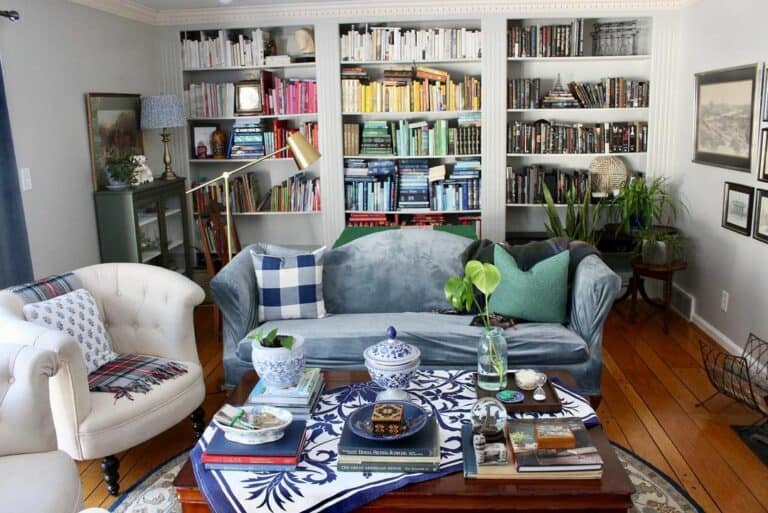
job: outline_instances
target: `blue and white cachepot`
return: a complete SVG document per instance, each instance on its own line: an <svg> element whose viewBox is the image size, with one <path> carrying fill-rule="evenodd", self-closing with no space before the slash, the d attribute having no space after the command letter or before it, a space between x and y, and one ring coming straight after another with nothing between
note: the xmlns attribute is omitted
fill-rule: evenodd
<svg viewBox="0 0 768 513"><path fill-rule="evenodd" d="M296 385L300 377L305 364L304 345L304 337L297 335L292 335L294 340L291 350L283 347L264 347L255 339L252 343L252 363L261 380L263 380L268 389L278 389L291 387Z"/></svg>
<svg viewBox="0 0 768 513"><path fill-rule="evenodd" d="M420 350L416 347L396 339L396 330L390 326L387 330L387 339L369 347L364 351L365 364L371 377L372 381L385 389L377 395L377 401L392 400L400 400L409 401L409 396L405 391L420 364Z"/></svg>

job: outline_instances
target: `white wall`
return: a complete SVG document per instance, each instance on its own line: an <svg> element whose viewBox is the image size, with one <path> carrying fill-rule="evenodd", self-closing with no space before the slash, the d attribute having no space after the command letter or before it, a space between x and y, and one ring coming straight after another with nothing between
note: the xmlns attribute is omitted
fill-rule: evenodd
<svg viewBox="0 0 768 513"><path fill-rule="evenodd" d="M705 326L709 325L737 344L743 346L749 331L768 338L768 273L766 269L768 246L754 239L721 228L723 183L729 181L768 189L768 184L757 182L755 170L750 174L692 163L694 103L694 73L768 60L768 39L765 34L765 21L768 17L768 4L763 0L700 0L682 12L681 23L678 106L674 114L676 129L673 134L677 151L675 168L670 172L679 184L683 197L687 198L690 214L680 223L691 244L688 270L678 278L679 285L695 296L697 320ZM720 301L722 289L730 293L728 312L721 312Z"/></svg>
<svg viewBox="0 0 768 513"><path fill-rule="evenodd" d="M0 49L18 166L31 168L33 189L23 194L23 199L35 276L41 276L100 262L93 202L84 95L88 92L154 93L159 87L154 40L157 28L70 3L66 0L35 0L31 1L4 2L3 9L13 8L19 10L22 19L17 23L0 20ZM159 157L159 143L146 137L145 152ZM155 171L161 169L154 158Z"/></svg>

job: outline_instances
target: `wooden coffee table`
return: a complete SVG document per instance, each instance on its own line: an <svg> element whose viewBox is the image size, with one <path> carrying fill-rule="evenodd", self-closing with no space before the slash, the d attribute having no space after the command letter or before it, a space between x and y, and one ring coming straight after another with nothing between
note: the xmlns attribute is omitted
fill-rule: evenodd
<svg viewBox="0 0 768 513"><path fill-rule="evenodd" d="M635 490L600 426L588 430L604 461L603 478L599 481L546 481L533 479L528 481L480 480L465 479L461 472L425 482L409 485L387 494L357 510L366 513L414 512L438 511L443 512L510 511L531 513L592 511L604 513L625 513L631 505L631 495ZM174 482L184 513L210 513L209 508L196 483L191 462L187 461ZM327 389L369 380L369 374L364 371L324 371ZM258 379L254 371L245 374L228 400L234 404L243 403ZM549 375L560 379L567 385L573 385L573 380L569 374L559 371L552 371Z"/></svg>

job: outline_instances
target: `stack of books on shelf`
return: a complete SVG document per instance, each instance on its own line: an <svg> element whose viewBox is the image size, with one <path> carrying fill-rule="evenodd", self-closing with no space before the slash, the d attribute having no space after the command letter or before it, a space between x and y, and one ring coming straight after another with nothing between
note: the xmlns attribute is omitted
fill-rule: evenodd
<svg viewBox="0 0 768 513"><path fill-rule="evenodd" d="M190 39L192 33L185 33L180 45L183 65L185 69L217 68L224 67L251 67L264 65L264 32L260 29L250 30L250 38L243 32L233 34L230 40L225 30L219 30L209 35L206 31L199 31L199 39Z"/></svg>
<svg viewBox="0 0 768 513"><path fill-rule="evenodd" d="M359 159L345 159L344 177L345 181L345 210L364 211L394 211L397 207L397 183L398 179L396 162L389 160L383 160L367 161Z"/></svg>
<svg viewBox="0 0 768 513"><path fill-rule="evenodd" d="M479 159L460 159L456 163L450 175L446 177L446 169L444 165L430 168L430 201L431 209L437 211L476 210L480 208L480 173L481 165Z"/></svg>
<svg viewBox="0 0 768 513"><path fill-rule="evenodd" d="M481 479L537 480L599 480L603 473L603 461L598 450L593 444L589 433L581 420L577 418L561 418L559 419L512 420L508 421L507 446L513 459L505 464L489 465L478 464L472 438L472 426L466 423L462 428L462 446L464 454L464 474L466 478Z"/></svg>
<svg viewBox="0 0 768 513"><path fill-rule="evenodd" d="M395 224L388 219L386 214L380 213L350 213L348 218L347 225L353 227L377 227L392 226Z"/></svg>
<svg viewBox="0 0 768 513"><path fill-rule="evenodd" d="M537 78L535 79L514 79L509 81L507 91L507 104L509 109L534 109L539 107L539 99L541 96L541 80Z"/></svg>
<svg viewBox="0 0 768 513"><path fill-rule="evenodd" d="M576 193L577 200L582 201L585 194L590 193L589 171L576 169L571 170L548 168L538 165L533 165L516 169L512 167L506 167L506 188L507 194L506 203L511 204L521 204L544 203L543 186L546 185L552 195L554 202L560 204L565 203L567 191L573 187Z"/></svg>
<svg viewBox="0 0 768 513"><path fill-rule="evenodd" d="M189 85L188 89L184 91L183 99L188 118L203 118L234 117L234 111L235 88L233 83L194 83Z"/></svg>
<svg viewBox="0 0 768 513"><path fill-rule="evenodd" d="M306 420L294 420L286 429L283 437L279 440L273 442L257 445L251 445L238 443L227 440L222 430L217 430L201 457L201 461L207 470L216 470L260 472L293 471L300 460L306 439Z"/></svg>
<svg viewBox="0 0 768 513"><path fill-rule="evenodd" d="M399 120L393 132L396 154L400 156L439 156L448 154L448 120L437 120L432 123L425 121L410 122L406 120Z"/></svg>
<svg viewBox="0 0 768 513"><path fill-rule="evenodd" d="M576 97L583 108L636 108L648 106L649 92L649 82L645 80L628 80L621 77L605 78L600 82L595 83L583 82L570 82L568 86L570 90Z"/></svg>
<svg viewBox="0 0 768 513"><path fill-rule="evenodd" d="M253 159L266 155L286 146L289 135L295 132L299 132L317 149L319 145L319 132L317 122L307 122L300 124L298 128L289 128L287 121L276 119L267 122L263 120L255 121L251 118L236 120L230 133L230 138L227 153L227 158L234 159ZM276 154L273 158L288 158L288 150Z"/></svg>
<svg viewBox="0 0 768 513"><path fill-rule="evenodd" d="M310 178L304 173L300 172L292 176L270 189L267 194L262 211L281 212L302 212L321 211L320 194L320 177Z"/></svg>
<svg viewBox="0 0 768 513"><path fill-rule="evenodd" d="M631 122L625 123L617 122L595 123L560 123L511 121L508 126L507 141L507 153L548 154L587 153L630 153L647 151L647 122Z"/></svg>
<svg viewBox="0 0 768 513"><path fill-rule="evenodd" d="M481 55L481 30L459 28L404 29L400 27L366 26L364 31L357 30L354 26L341 35L341 61L409 61L463 59L478 59Z"/></svg>
<svg viewBox="0 0 768 513"><path fill-rule="evenodd" d="M507 40L507 53L509 57L566 57L583 55L584 25L584 19L577 19L570 24L550 25L512 26L508 29Z"/></svg>
<svg viewBox="0 0 768 513"><path fill-rule="evenodd" d="M552 89L541 99L541 108L579 108L580 104L571 92L563 87L561 83L559 73L558 77Z"/></svg>
<svg viewBox="0 0 768 513"><path fill-rule="evenodd" d="M338 451L337 470L344 472L375 472L412 473L435 472L439 470L440 464L440 429L435 419L431 417L426 426L412 436L396 441L381 442L369 440L359 437L353 433L346 423L344 427L338 445Z"/></svg>
<svg viewBox="0 0 768 513"><path fill-rule="evenodd" d="M413 159L401 162L398 191L397 207L401 209L429 209L430 205L429 196L429 166L426 159Z"/></svg>
<svg viewBox="0 0 768 513"><path fill-rule="evenodd" d="M481 154L481 113L464 113L459 116L456 136L452 138L449 129L449 153L464 155ZM452 152L451 143L452 139L456 142Z"/></svg>
<svg viewBox="0 0 768 513"><path fill-rule="evenodd" d="M263 115L306 114L313 114L317 112L317 85L315 80L295 79L286 79L266 70L260 70L260 86L262 91L263 105Z"/></svg>
<svg viewBox="0 0 768 513"><path fill-rule="evenodd" d="M397 80L387 79L369 82L361 79L342 78L342 109L343 113L368 112L433 112L471 110L480 110L481 83L478 78L465 75L461 82L456 82L444 72L430 68L417 67L417 78L412 80Z"/></svg>
<svg viewBox="0 0 768 513"><path fill-rule="evenodd" d="M247 399L246 404L250 406L261 405L277 407L290 411L295 419L306 420L310 415L323 391L325 385L323 375L319 368L304 368L301 377L295 386L283 389L268 389L262 381L257 382Z"/></svg>
<svg viewBox="0 0 768 513"><path fill-rule="evenodd" d="M370 120L364 122L362 128L360 152L361 155L393 155L393 144L387 121Z"/></svg>
<svg viewBox="0 0 768 513"><path fill-rule="evenodd" d="M360 155L360 125L356 123L343 123L343 155Z"/></svg>

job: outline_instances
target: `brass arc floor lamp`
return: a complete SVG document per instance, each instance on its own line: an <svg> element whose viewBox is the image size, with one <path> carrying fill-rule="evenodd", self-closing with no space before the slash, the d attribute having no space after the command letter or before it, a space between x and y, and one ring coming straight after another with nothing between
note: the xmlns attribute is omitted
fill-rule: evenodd
<svg viewBox="0 0 768 513"><path fill-rule="evenodd" d="M287 149L291 152L293 158L299 170L304 170L318 160L321 156L313 146L299 132L295 132L288 137L286 146L255 160L249 162L231 171L226 171L219 176L204 183L198 185L186 191L189 194L220 181L224 181L224 196L226 223L226 235L227 241L228 261L232 256L232 235L231 231L232 221L230 206L230 185L229 181L231 177Z"/></svg>

